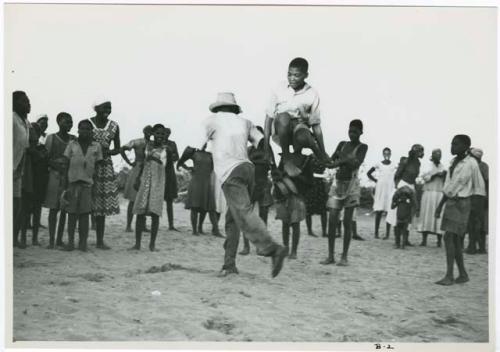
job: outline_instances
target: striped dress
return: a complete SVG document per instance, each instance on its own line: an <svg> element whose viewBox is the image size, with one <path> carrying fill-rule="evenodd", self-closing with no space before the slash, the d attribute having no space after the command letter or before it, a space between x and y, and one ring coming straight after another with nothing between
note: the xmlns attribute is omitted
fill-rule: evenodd
<svg viewBox="0 0 500 352"><path fill-rule="evenodd" d="M92 207L93 214L96 216L105 216L119 214L120 210L118 200L118 188L117 179L114 170L111 156L104 156L103 162L96 165ZM104 128L98 128L93 121L89 119L93 126L93 140L100 143L103 150L108 150L118 130L118 124L110 119Z"/></svg>

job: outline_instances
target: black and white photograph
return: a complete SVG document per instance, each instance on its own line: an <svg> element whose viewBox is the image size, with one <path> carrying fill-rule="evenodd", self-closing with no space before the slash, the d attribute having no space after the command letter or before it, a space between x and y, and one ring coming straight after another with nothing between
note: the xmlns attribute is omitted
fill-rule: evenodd
<svg viewBox="0 0 500 352"><path fill-rule="evenodd" d="M424 350L495 351L495 264L497 127L497 6L338 5L333 1L328 4L235 4L4 3L4 151L5 345L9 348L113 348L180 348L253 349L396 351Z"/></svg>

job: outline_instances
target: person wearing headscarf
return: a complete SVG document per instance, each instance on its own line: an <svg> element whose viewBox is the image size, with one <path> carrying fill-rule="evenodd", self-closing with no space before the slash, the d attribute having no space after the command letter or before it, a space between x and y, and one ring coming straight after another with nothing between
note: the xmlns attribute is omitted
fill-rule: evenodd
<svg viewBox="0 0 500 352"><path fill-rule="evenodd" d="M416 192L416 180L419 175L421 165L420 160L424 155L424 147L419 144L414 144L408 153L408 157L402 157L394 176L395 189L394 193L399 188L406 186ZM390 225L395 226L397 225L397 207L390 210L387 215L386 220ZM417 200L417 208L414 214L416 216L419 212L419 204ZM413 246L409 241L409 236L405 236L408 240L405 246ZM391 195L392 200L393 195Z"/></svg>
<svg viewBox="0 0 500 352"><path fill-rule="evenodd" d="M118 186L111 156L119 154L121 149L120 140L120 132L118 123L108 118L112 110L111 102L106 99L99 99L94 104L95 116L88 119L93 124L93 140L101 144L103 156L103 161L96 166L96 171L95 181L93 185L93 201L92 212L95 217L96 231L96 248L106 250L111 248L104 243L105 223L106 216L119 214L120 210L118 200ZM110 148L113 143L113 149Z"/></svg>
<svg viewBox="0 0 500 352"><path fill-rule="evenodd" d="M41 144L45 144L47 136L46 131L48 127L48 116L45 114L43 114L39 116L36 122L40 128L41 132L40 131L40 136L39 143Z"/></svg>
<svg viewBox="0 0 500 352"><path fill-rule="evenodd" d="M441 156L442 154L440 149L434 149L429 164L419 178L423 184L423 192L421 200L419 216L417 220L417 231L422 233L422 241L420 246L427 246L427 234L436 234L438 239L437 246L441 247L442 238L441 223L440 219L435 219L435 211L441 200L446 172L445 168L441 162Z"/></svg>

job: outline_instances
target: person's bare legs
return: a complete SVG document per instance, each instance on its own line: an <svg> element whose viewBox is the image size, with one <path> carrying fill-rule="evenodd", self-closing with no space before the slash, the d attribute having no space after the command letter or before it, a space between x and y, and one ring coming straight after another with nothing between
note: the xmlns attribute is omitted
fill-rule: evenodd
<svg viewBox="0 0 500 352"><path fill-rule="evenodd" d="M68 243L64 248L64 250L69 251L73 251L75 247L74 244L76 226L78 218L78 214L68 214Z"/></svg>
<svg viewBox="0 0 500 352"><path fill-rule="evenodd" d="M175 231L179 231L175 228L174 223L173 202L173 200L166 200L166 207L168 222L169 226L169 230Z"/></svg>
<svg viewBox="0 0 500 352"><path fill-rule="evenodd" d="M469 279L469 278L465 268L463 256L463 251L461 245L461 240L460 236L456 235L453 237L455 248L455 260L458 268L459 274L459 276L455 279L455 283L464 283L470 280Z"/></svg>
<svg viewBox="0 0 500 352"><path fill-rule="evenodd" d="M425 231L423 232L422 233L422 241L420 245L421 246L425 247L426 245L427 247L427 240L429 232Z"/></svg>
<svg viewBox="0 0 500 352"><path fill-rule="evenodd" d="M289 259L297 259L297 251L300 238L300 222L296 223L291 224L292 230L292 244L291 255L290 253Z"/></svg>
<svg viewBox="0 0 500 352"><path fill-rule="evenodd" d="M21 201L22 203L21 197L14 197L13 200L13 246L16 247L18 246L18 238L21 225Z"/></svg>
<svg viewBox="0 0 500 352"><path fill-rule="evenodd" d="M384 240L389 239L390 236L391 226L390 224L386 222L386 234L384 238L382 239Z"/></svg>
<svg viewBox="0 0 500 352"><path fill-rule="evenodd" d="M125 232L132 232L131 223L132 225L133 217L133 211L134 203L133 201L129 201L127 209L127 221L126 228Z"/></svg>
<svg viewBox="0 0 500 352"><path fill-rule="evenodd" d="M379 228L382 216L382 211L378 211L376 212L375 213L375 238L379 239Z"/></svg>
<svg viewBox="0 0 500 352"><path fill-rule="evenodd" d="M96 248L105 250L109 250L111 248L104 243L105 222L105 216L96 216L96 235L97 239Z"/></svg>
<svg viewBox="0 0 500 352"><path fill-rule="evenodd" d="M158 232L159 226L159 217L160 216L152 214L154 215L151 215L152 222L151 227L151 231L150 242L149 247L150 251L157 251L155 245L156 240Z"/></svg>
<svg viewBox="0 0 500 352"><path fill-rule="evenodd" d="M42 208L40 203L38 201L34 206L33 211L32 236L32 245L35 246L39 246L40 244L38 240L39 229L40 227L41 207Z"/></svg>
<svg viewBox="0 0 500 352"><path fill-rule="evenodd" d="M354 207L345 207L344 210L344 219L343 221L344 227L343 250L340 262L336 265L341 266L347 266L348 264L347 258L352 234L351 225L352 227L352 220L354 209Z"/></svg>
<svg viewBox="0 0 500 352"><path fill-rule="evenodd" d="M330 209L329 215L328 236L328 255L326 259L319 263L326 265L335 263L334 257L335 241L335 233L337 228L337 224L339 221L340 209Z"/></svg>
<svg viewBox="0 0 500 352"><path fill-rule="evenodd" d="M289 246L290 228L290 224L289 224L284 221L282 221L282 235L283 245L286 249L288 253L289 251Z"/></svg>
<svg viewBox="0 0 500 352"><path fill-rule="evenodd" d="M221 233L219 229L219 224L218 224L220 216L218 215L216 211L210 211L209 213L209 217L212 227L212 235L216 236L217 237L224 237Z"/></svg>
<svg viewBox="0 0 500 352"><path fill-rule="evenodd" d="M59 220L57 229L56 246L60 247L64 247L65 245L63 241L63 237L66 221L66 213L65 211L61 211L59 215Z"/></svg>
<svg viewBox="0 0 500 352"><path fill-rule="evenodd" d="M325 211L321 213L320 217L322 232L322 237L326 237L327 235L327 214L326 209Z"/></svg>
<svg viewBox="0 0 500 352"><path fill-rule="evenodd" d="M308 214L306 216L306 224L308 232L308 235L314 237L319 237L313 232L312 227L312 215Z"/></svg>
<svg viewBox="0 0 500 352"><path fill-rule="evenodd" d="M128 249L132 250L140 250L141 246L142 234L145 224L146 220L146 216L143 214L140 214L136 215L135 238L135 245L132 247Z"/></svg>
<svg viewBox="0 0 500 352"><path fill-rule="evenodd" d="M205 234L203 230L203 224L205 220L207 213L206 211L201 211L199 212L198 223L198 233L201 235Z"/></svg>
<svg viewBox="0 0 500 352"><path fill-rule="evenodd" d="M453 238L458 235L452 233L446 232L444 236L445 247L446 251L446 274L444 278L435 283L441 285L447 285L445 286L452 285L454 282L453 271L455 258L456 254L455 253L457 249L455 246L458 242ZM457 240L460 241L460 239Z"/></svg>
<svg viewBox="0 0 500 352"><path fill-rule="evenodd" d="M79 237L79 244L78 249L83 252L87 251L87 243L89 231L89 213L85 214L80 214L79 217L78 221Z"/></svg>
<svg viewBox="0 0 500 352"><path fill-rule="evenodd" d="M198 235L198 230L197 226L198 218L198 213L196 210L192 209L191 210L190 218L191 222L192 230L192 234L196 236Z"/></svg>

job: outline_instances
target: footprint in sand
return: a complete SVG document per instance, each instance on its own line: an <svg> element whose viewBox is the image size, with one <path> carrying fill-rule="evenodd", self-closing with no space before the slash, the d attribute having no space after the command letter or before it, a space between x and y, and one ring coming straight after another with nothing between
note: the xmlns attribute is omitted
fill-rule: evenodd
<svg viewBox="0 0 500 352"><path fill-rule="evenodd" d="M229 322L223 317L218 317L210 319L203 323L204 327L209 330L215 330L227 335L230 335L232 332L236 327L235 325Z"/></svg>

